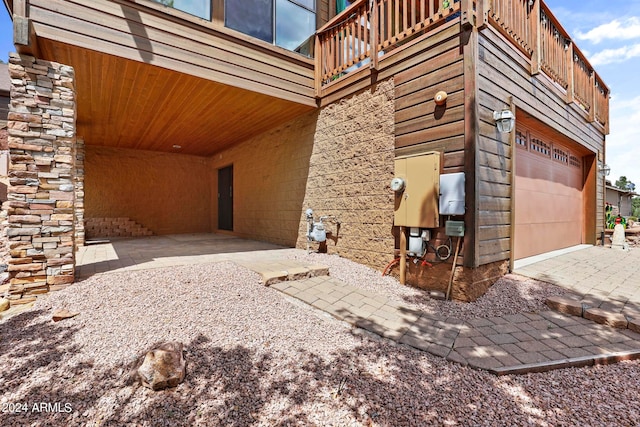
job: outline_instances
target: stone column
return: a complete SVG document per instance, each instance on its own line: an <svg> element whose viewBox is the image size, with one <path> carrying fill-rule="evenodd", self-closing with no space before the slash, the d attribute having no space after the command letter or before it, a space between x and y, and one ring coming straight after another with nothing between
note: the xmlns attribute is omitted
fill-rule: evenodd
<svg viewBox="0 0 640 427"><path fill-rule="evenodd" d="M14 300L31 300L33 296L73 282L75 269L74 246L74 210L75 190L74 175L76 104L74 69L68 66L13 53L10 56L9 70L11 81L11 101L8 118L9 145L11 162L9 173L10 184L6 206L8 213L8 226L6 232L10 254L8 269L10 276L10 298Z"/></svg>

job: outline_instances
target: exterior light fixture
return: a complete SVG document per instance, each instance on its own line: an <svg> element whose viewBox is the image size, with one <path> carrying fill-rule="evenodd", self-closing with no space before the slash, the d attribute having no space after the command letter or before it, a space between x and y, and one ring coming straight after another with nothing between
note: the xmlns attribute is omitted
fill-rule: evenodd
<svg viewBox="0 0 640 427"><path fill-rule="evenodd" d="M178 145L176 144L171 147L174 149L180 149L182 148L181 145Z"/></svg>
<svg viewBox="0 0 640 427"><path fill-rule="evenodd" d="M515 123L515 117L512 111L508 109L504 109L501 111L494 111L493 117L496 122L497 129L501 133L509 133L513 130Z"/></svg>
<svg viewBox="0 0 640 427"><path fill-rule="evenodd" d="M598 162L598 167L599 173L603 176L609 176L611 169L607 164L603 164L602 162Z"/></svg>
<svg viewBox="0 0 640 427"><path fill-rule="evenodd" d="M435 94L434 99L435 104L439 106L444 105L446 102L448 95L445 91L440 91Z"/></svg>

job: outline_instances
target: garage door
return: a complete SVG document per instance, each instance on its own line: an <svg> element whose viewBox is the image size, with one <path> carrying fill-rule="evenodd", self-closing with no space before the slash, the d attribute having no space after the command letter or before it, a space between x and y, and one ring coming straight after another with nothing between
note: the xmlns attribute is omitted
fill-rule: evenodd
<svg viewBox="0 0 640 427"><path fill-rule="evenodd" d="M518 130L516 136L515 221L515 260L583 243L583 225L584 219L583 188L584 184L582 159L572 147L539 137L534 132Z"/></svg>

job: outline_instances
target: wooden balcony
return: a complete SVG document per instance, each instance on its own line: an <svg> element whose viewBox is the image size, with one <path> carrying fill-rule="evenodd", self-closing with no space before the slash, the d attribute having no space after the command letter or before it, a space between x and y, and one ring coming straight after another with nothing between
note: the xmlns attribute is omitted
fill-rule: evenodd
<svg viewBox="0 0 640 427"><path fill-rule="evenodd" d="M608 117L609 113L609 89L542 0L537 0L532 3L528 0L484 0L490 24L496 28L522 52L530 62L532 75L542 72L562 91L567 103L574 102L584 110L589 121L598 123L607 134L609 127Z"/></svg>
<svg viewBox="0 0 640 427"><path fill-rule="evenodd" d="M585 113L587 119L600 125L604 132L608 134L609 90L585 57L542 0L411 0L359 0L329 22L316 33L316 92L319 97L324 96L346 76L365 67L377 70L380 63L391 57L392 53L402 49L412 40L449 22L457 20L462 24L471 24L474 16L478 26L491 25L519 50L529 63L531 76L542 73L548 78L568 103L576 103Z"/></svg>
<svg viewBox="0 0 640 427"><path fill-rule="evenodd" d="M358 0L347 9L335 17L316 33L316 87L319 97L323 88L330 85L349 73L363 66L377 68L379 62L414 38L450 20L455 19L460 15L461 2L451 0L402 0Z"/></svg>

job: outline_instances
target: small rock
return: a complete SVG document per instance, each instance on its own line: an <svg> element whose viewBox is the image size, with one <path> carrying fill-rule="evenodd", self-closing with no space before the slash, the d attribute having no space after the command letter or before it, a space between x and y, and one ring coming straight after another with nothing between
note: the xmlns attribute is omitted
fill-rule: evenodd
<svg viewBox="0 0 640 427"><path fill-rule="evenodd" d="M57 309L53 311L52 321L57 322L64 319L71 318L76 316L80 313L78 312L70 312L69 310L65 309Z"/></svg>
<svg viewBox="0 0 640 427"><path fill-rule="evenodd" d="M150 351L145 355L144 360L137 371L139 377L142 385L155 391L171 387L175 387L184 380L185 374L186 363L183 356L183 344L178 342L165 343Z"/></svg>
<svg viewBox="0 0 640 427"><path fill-rule="evenodd" d="M10 301L4 298L0 298L0 312L8 310L10 306Z"/></svg>

